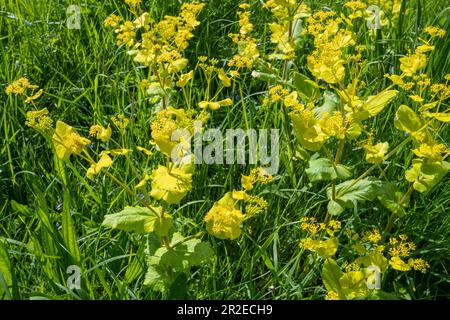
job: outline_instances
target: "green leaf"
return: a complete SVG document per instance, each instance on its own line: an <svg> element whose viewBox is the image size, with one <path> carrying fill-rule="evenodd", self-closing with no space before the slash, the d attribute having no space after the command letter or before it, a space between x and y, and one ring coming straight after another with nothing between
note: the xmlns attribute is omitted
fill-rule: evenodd
<svg viewBox="0 0 450 320"><path fill-rule="evenodd" d="M426 162L421 159L413 160L412 168L406 171L405 174L406 180L413 183L414 190L424 193L428 192L436 185L437 185L450 169L450 163L445 161L441 162Z"/></svg>
<svg viewBox="0 0 450 320"><path fill-rule="evenodd" d="M406 212L404 206L406 202L405 202L401 206L400 202L403 197L403 193L399 191L394 183L390 182L381 182L376 185L377 193L377 197L380 202L388 209L393 213L400 217L406 215Z"/></svg>
<svg viewBox="0 0 450 320"><path fill-rule="evenodd" d="M336 186L336 193L334 201L332 199L332 188L328 188L327 193L328 198L332 201L328 204L328 209L331 214L338 214L342 212L346 208L353 208L357 202L372 201L377 195L375 187L378 182L364 179L358 181L354 180L349 180L342 183Z"/></svg>
<svg viewBox="0 0 450 320"><path fill-rule="evenodd" d="M356 111L353 115L353 119L359 122L363 121L375 116L381 112L397 95L399 91L393 90L390 90L379 93L377 96L369 96L365 103L363 105L361 110Z"/></svg>
<svg viewBox="0 0 450 320"><path fill-rule="evenodd" d="M9 295L9 289L8 287L12 286L12 268L7 249L6 249L2 243L1 241L0 244L0 298L2 298L3 293L8 292L7 295Z"/></svg>
<svg viewBox="0 0 450 320"><path fill-rule="evenodd" d="M319 85L313 81L311 80L306 76L297 72L293 72L293 78L292 76L293 84L302 98L306 100L312 100L316 99L320 96Z"/></svg>
<svg viewBox="0 0 450 320"><path fill-rule="evenodd" d="M353 140L357 138L361 135L362 131L362 128L360 124L356 122L353 122L347 130L346 132L346 136L349 140Z"/></svg>
<svg viewBox="0 0 450 320"><path fill-rule="evenodd" d="M164 273L164 271L158 268L153 266L149 266L145 277L144 284L145 286L149 286L152 289L159 292L166 292L171 283L171 279L169 276Z"/></svg>
<svg viewBox="0 0 450 320"><path fill-rule="evenodd" d="M162 207L151 207L152 210L146 207L127 207L119 213L104 216L105 217L102 225L110 228L124 230L124 231L140 233L149 233L154 232L160 236L166 236L173 223L171 216L166 213L164 215L164 219L161 219L160 216L162 211Z"/></svg>
<svg viewBox="0 0 450 320"><path fill-rule="evenodd" d="M329 258L335 255L337 251L339 244L339 242L337 238L334 237L326 240L318 241L319 244L314 250L318 255L324 258Z"/></svg>
<svg viewBox="0 0 450 320"><path fill-rule="evenodd" d="M333 114L334 112L338 110L339 105L340 101L337 95L331 92L326 91L323 95L324 100L323 104L319 107L315 108L314 111L317 117L319 118L321 117L323 113Z"/></svg>
<svg viewBox="0 0 450 320"><path fill-rule="evenodd" d="M351 172L347 166L341 165L337 165L335 169L330 159L325 158L321 158L317 159L309 160L309 168L305 170L307 174L309 179L313 182L323 180L347 179L351 176Z"/></svg>
<svg viewBox="0 0 450 320"><path fill-rule="evenodd" d="M368 289L364 273L361 271L351 271L343 274L343 275L339 280L341 287L342 292L346 298L350 299L362 297L366 296L368 292Z"/></svg>
<svg viewBox="0 0 450 320"><path fill-rule="evenodd" d="M185 241L179 233L175 233L171 243L172 248L170 249L162 247L156 251L154 255L149 258L150 265L157 265L161 268L169 268L175 271L187 272L191 267L200 265L212 258L213 252L209 244L209 243L202 242L198 239L192 239Z"/></svg>
<svg viewBox="0 0 450 320"><path fill-rule="evenodd" d="M372 300L400 300L400 298L395 295L395 294L382 291L383 290L372 290L365 298L365 299Z"/></svg>
<svg viewBox="0 0 450 320"><path fill-rule="evenodd" d="M357 258L355 261L356 264L362 264L365 266L363 267L377 266L380 270L382 272L386 272L389 266L388 261L384 256L382 253L375 249L368 254L368 255L361 257Z"/></svg>
<svg viewBox="0 0 450 320"><path fill-rule="evenodd" d="M336 201L334 200L330 200L327 206L327 208L328 212L332 215L337 215L341 213L345 210L346 205L345 202L342 201L338 199Z"/></svg>
<svg viewBox="0 0 450 320"><path fill-rule="evenodd" d="M401 105L397 111L394 120L394 124L397 129L401 130L410 134L417 131L421 130L423 126L423 122L420 118L412 109L405 105Z"/></svg>
<svg viewBox="0 0 450 320"><path fill-rule="evenodd" d="M14 200L11 200L10 202L12 209L16 212L18 212L26 216L31 216L32 214L29 208L25 205L19 203Z"/></svg>
<svg viewBox="0 0 450 320"><path fill-rule="evenodd" d="M393 99L397 96L398 92L397 90L390 90L382 92L375 96L369 96L364 106L363 107L364 110L368 112L371 117L375 116L381 112Z"/></svg>
<svg viewBox="0 0 450 320"><path fill-rule="evenodd" d="M335 260L334 260L330 258L325 261L325 262L323 266L321 275L323 283L328 291L333 291L339 294L341 291L341 286L339 280L343 275L343 273L340 268L337 264Z"/></svg>

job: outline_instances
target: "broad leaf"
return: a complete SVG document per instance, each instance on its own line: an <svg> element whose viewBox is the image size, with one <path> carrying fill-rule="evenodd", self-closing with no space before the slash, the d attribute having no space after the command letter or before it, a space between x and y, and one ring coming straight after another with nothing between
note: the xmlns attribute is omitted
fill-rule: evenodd
<svg viewBox="0 0 450 320"><path fill-rule="evenodd" d="M110 228L139 233L149 233L154 232L160 236L166 236L173 223L170 215L164 213L164 219L161 219L160 216L162 211L161 207L126 207L124 210L116 214L106 215L102 225Z"/></svg>
<svg viewBox="0 0 450 320"><path fill-rule="evenodd" d="M410 133L416 132L422 129L423 125L422 121L419 117L412 109L405 105L401 105L397 111L394 120L394 124L396 128L405 132Z"/></svg>
<svg viewBox="0 0 450 320"><path fill-rule="evenodd" d="M325 92L323 95L324 100L323 104L319 107L315 108L314 110L318 118L320 118L321 117L323 113L333 114L334 112L338 110L339 105L340 101L338 97L333 93L329 92Z"/></svg>
<svg viewBox="0 0 450 320"><path fill-rule="evenodd" d="M190 267L200 265L212 258L213 252L208 243L202 242L198 239L192 239L185 241L184 240L179 233L175 233L171 243L172 248L170 249L161 246L149 260L150 265L157 265L161 268L169 268L175 271L180 271L184 272L188 271Z"/></svg>
<svg viewBox="0 0 450 320"><path fill-rule="evenodd" d="M450 122L450 113L446 112L448 113L425 113L423 114L427 117L430 117L442 122Z"/></svg>
<svg viewBox="0 0 450 320"><path fill-rule="evenodd" d="M381 112L397 95L399 91L393 90L389 90L380 93L375 96L369 96L365 103L363 105L362 110L357 111L353 114L353 118L357 121L363 121L370 118L375 116Z"/></svg>
<svg viewBox="0 0 450 320"><path fill-rule="evenodd" d="M343 273L340 268L337 264L335 260L331 259L327 259L324 264L323 266L321 275L323 283L328 291L333 291L339 294L341 292L341 288L339 280L343 275Z"/></svg>
<svg viewBox="0 0 450 320"><path fill-rule="evenodd" d="M371 117L375 116L381 112L397 95L399 91L393 90L390 90L383 92L375 96L370 96L363 107L370 115Z"/></svg>
<svg viewBox="0 0 450 320"><path fill-rule="evenodd" d="M319 86L313 81L304 75L294 71L293 76L293 84L299 93L301 97L305 99L306 100L313 100L319 97L320 92L319 90Z"/></svg>
<svg viewBox="0 0 450 320"><path fill-rule="evenodd" d="M406 171L405 176L408 181L413 183L414 189L422 193L425 193L431 190L447 173L450 169L450 163L445 161L441 162L437 162L427 163L421 159L413 160L412 168Z"/></svg>
<svg viewBox="0 0 450 320"><path fill-rule="evenodd" d="M404 194L398 190L394 183L390 182L381 182L376 185L377 193L377 197L380 202L388 209L393 213L400 217L404 216L406 214L404 206L407 202L405 200L403 204L399 204L404 195Z"/></svg>
<svg viewBox="0 0 450 320"><path fill-rule="evenodd" d="M309 168L305 170L309 178L313 182L323 180L334 180L339 178L344 180L349 178L351 175L351 171L347 167L342 165L338 165L334 167L330 159L324 158L320 158L318 159L314 159L309 161Z"/></svg>
<svg viewBox="0 0 450 320"><path fill-rule="evenodd" d="M145 276L144 285L148 286L155 291L162 292L166 292L169 287L171 283L172 282L170 277L162 270L158 268L153 266L149 266L147 272Z"/></svg>
<svg viewBox="0 0 450 320"><path fill-rule="evenodd" d="M328 188L327 193L328 198L331 200L328 206L329 213L333 215L339 214L347 208L353 208L357 202L372 201L376 196L376 191L375 187L378 182L365 179L359 181L353 180L346 181L336 186L336 193L335 198L336 199L332 200L332 188Z"/></svg>

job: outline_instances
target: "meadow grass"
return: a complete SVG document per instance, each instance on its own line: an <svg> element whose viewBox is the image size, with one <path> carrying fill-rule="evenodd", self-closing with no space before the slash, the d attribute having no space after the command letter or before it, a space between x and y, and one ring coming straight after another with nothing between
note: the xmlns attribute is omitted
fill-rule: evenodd
<svg viewBox="0 0 450 320"><path fill-rule="evenodd" d="M146 145L150 139L149 118L152 108L136 85L142 72L125 53L126 48L114 46L114 35L101 25L110 12L118 11L127 15L123 1L1 0L0 5L0 138L0 242L7 248L13 271L13 287L4 298L23 299L160 299L162 295L142 286L146 265L144 248L141 237L120 231L112 231L101 226L104 217L136 202L106 176L93 184L85 179L86 166L75 160L63 165L55 159L51 144L32 129L24 125L26 109L19 100L3 92L7 84L24 75L46 90L40 104L87 135L85 128L94 123L107 121L113 115L124 112L131 120L129 128L123 138L126 145ZM325 293L320 276L320 269L298 245L301 238L300 218L304 216L321 216L326 203L325 184L309 184L302 161L292 161L292 155L282 151L280 170L264 193L270 209L250 222L237 241L224 241L205 234L216 254L212 263L192 272L186 290L174 290L167 298L230 299L322 299ZM409 235L419 249L417 253L430 263L428 273L389 273L383 280L383 290L407 299L450 298L450 250L449 179L445 179L427 195L413 194L407 216L396 223L394 229ZM446 1L405 0L403 10L413 10L412 19L401 19L388 36L381 35L375 43L367 36L367 45L380 47L370 53L372 77L364 80L376 92L388 83L383 74L398 70L398 58L415 46L420 28L430 25L439 25L448 31L446 37L440 40L428 66L431 77L437 81L450 72L450 7ZM239 184L240 175L248 171L248 167L237 165L202 165L196 169L193 189L174 212L175 223L185 234L194 234L204 229L203 217L217 199ZM239 1L209 0L200 17L201 23L187 51L191 64L201 55L218 58L221 64L235 52L227 34L237 30L236 12ZM275 110L261 108L260 96L266 92L267 87L247 74L245 81L230 94L240 97L240 101L227 111L213 114L210 126L223 128L279 128L283 116ZM387 210L366 205L340 216L345 226L359 225L383 229L390 215ZM393 105L373 121L376 136L396 146L402 138L392 124L395 110L407 98L399 97ZM382 170L376 170L373 175L402 181L404 169L410 166L412 155L406 150L395 155ZM143 158L135 162L125 158L115 162L114 170L123 182L135 183L135 170L141 166L157 167ZM180 3L173 0L143 1L150 14L155 17L177 13ZM263 47L270 44L266 24L271 16L261 6L252 17ZM78 263L83 269L82 290L71 291L66 288L67 266ZM76 3L81 9L81 30L71 30L66 27L66 7ZM363 168L369 167L353 155L360 150L347 148L342 157ZM343 7L335 1L306 1L312 8ZM201 97L202 80L194 83L193 94ZM295 66L306 72L305 58L300 55ZM444 126L440 132L443 141L449 141L449 128Z"/></svg>

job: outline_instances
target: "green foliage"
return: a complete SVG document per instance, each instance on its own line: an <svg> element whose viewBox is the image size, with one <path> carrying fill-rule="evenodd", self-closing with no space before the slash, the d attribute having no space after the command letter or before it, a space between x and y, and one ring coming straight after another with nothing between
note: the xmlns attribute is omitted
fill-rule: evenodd
<svg viewBox="0 0 450 320"><path fill-rule="evenodd" d="M139 233L149 233L154 232L159 236L167 236L173 222L170 215L165 214L164 218L161 218L162 209L155 207L127 207L119 213L106 215L103 222L103 225L110 228Z"/></svg>

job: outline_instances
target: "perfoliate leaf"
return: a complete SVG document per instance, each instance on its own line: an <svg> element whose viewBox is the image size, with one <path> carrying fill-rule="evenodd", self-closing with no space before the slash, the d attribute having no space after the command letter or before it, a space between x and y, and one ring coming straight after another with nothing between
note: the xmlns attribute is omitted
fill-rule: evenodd
<svg viewBox="0 0 450 320"><path fill-rule="evenodd" d="M384 256L382 253L375 249L368 254L368 255L361 257L357 258L355 261L356 264L363 264L366 268L371 266L375 266L379 268L381 272L385 272L389 266L388 261Z"/></svg>
<svg viewBox="0 0 450 320"><path fill-rule="evenodd" d="M345 273L339 280L341 287L342 292L347 299L352 299L358 297L364 297L368 292L368 288L366 282L365 274L361 271L351 271Z"/></svg>
<svg viewBox="0 0 450 320"><path fill-rule="evenodd" d="M212 258L213 252L209 244L198 239L192 239L185 241L181 234L175 233L172 239L171 244L172 248L170 249L163 247L159 248L149 260L150 265L157 266L164 269L168 268L175 271L187 272L192 266L198 266Z"/></svg>
<svg viewBox="0 0 450 320"><path fill-rule="evenodd" d="M321 106L314 109L315 113L319 119L321 117L323 113L333 114L334 112L338 110L339 104L340 102L338 97L333 93L329 92L325 92L323 95L324 101L322 105Z"/></svg>
<svg viewBox="0 0 450 320"><path fill-rule="evenodd" d="M357 138L361 135L362 131L362 128L360 124L356 122L353 122L346 131L346 136L349 140L353 140Z"/></svg>
<svg viewBox="0 0 450 320"><path fill-rule="evenodd" d="M334 167L330 159L324 158L320 158L318 159L314 159L309 161L309 168L305 170L309 178L313 182L323 180L334 180L339 178L344 180L349 178L351 175L351 171L347 167L342 165L338 165Z"/></svg>
<svg viewBox="0 0 450 320"><path fill-rule="evenodd" d="M432 162L428 163L421 159L413 160L412 168L405 172L405 177L408 181L413 183L414 189L422 193L425 193L431 190L447 173L450 169L450 163L445 161L441 162Z"/></svg>
<svg viewBox="0 0 450 320"><path fill-rule="evenodd" d="M151 209L146 207L127 207L119 213L106 215L102 224L104 226L109 227L114 229L118 229L130 232L143 233L149 233L154 232L160 236L166 236L173 222L171 216L166 213L163 220L160 217L162 211L161 207L151 207Z"/></svg>
<svg viewBox="0 0 450 320"><path fill-rule="evenodd" d="M379 94L375 96L369 96L365 103L363 104L361 109L353 113L353 119L359 122L366 120L377 115L395 98L399 91L393 90L388 90Z"/></svg>
<svg viewBox="0 0 450 320"><path fill-rule="evenodd" d="M397 111L394 120L394 124L396 128L405 132L410 133L416 132L422 129L423 125L422 121L419 117L412 109L405 105L401 105Z"/></svg>
<svg viewBox="0 0 450 320"><path fill-rule="evenodd" d="M320 92L319 87L315 82L311 80L306 76L297 72L295 72L294 71L292 81L293 79L293 84L299 93L304 99L309 100L314 99L318 97Z"/></svg>
<svg viewBox="0 0 450 320"><path fill-rule="evenodd" d="M346 206L345 202L338 199L335 200L330 200L327 206L327 208L328 212L332 215L337 215L341 213L345 210Z"/></svg>
<svg viewBox="0 0 450 320"><path fill-rule="evenodd" d="M343 275L343 273L340 268L337 264L336 261L330 258L326 260L323 266L321 275L323 283L328 291L333 291L339 294L341 292L341 288L339 280Z"/></svg>
<svg viewBox="0 0 450 320"><path fill-rule="evenodd" d="M338 239L334 237L323 241L319 241L319 244L315 247L314 251L320 256L324 258L330 258L336 254L339 244Z"/></svg>
<svg viewBox="0 0 450 320"><path fill-rule="evenodd" d="M397 90L387 90L389 91L382 92L379 94L375 96L371 96L367 99L365 105L364 103L363 109L368 112L371 117L375 116L379 113L397 96L398 92Z"/></svg>
<svg viewBox="0 0 450 320"><path fill-rule="evenodd" d="M423 114L427 117L430 117L442 122L450 122L450 113L425 113Z"/></svg>

